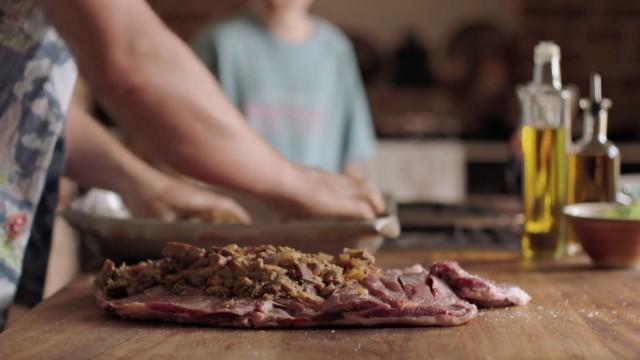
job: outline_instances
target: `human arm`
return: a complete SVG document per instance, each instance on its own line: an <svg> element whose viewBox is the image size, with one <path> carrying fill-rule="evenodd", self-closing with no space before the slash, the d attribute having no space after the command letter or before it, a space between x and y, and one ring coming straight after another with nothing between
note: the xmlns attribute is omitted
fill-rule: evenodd
<svg viewBox="0 0 640 360"><path fill-rule="evenodd" d="M67 123L65 128L66 154L65 174L82 185L88 187L97 187L114 191L122 196L129 209L134 215L142 217L158 217L167 220L172 220L184 214L215 212L230 214L239 221L246 222L250 220L248 215L240 206L230 199L172 178L158 171L134 155L91 117L87 112L72 104L67 116Z"/></svg>
<svg viewBox="0 0 640 360"><path fill-rule="evenodd" d="M214 29L210 28L207 28L196 36L190 44L191 48L197 56L215 77L215 78L219 80L219 69L218 50L215 41L216 34Z"/></svg>
<svg viewBox="0 0 640 360"><path fill-rule="evenodd" d="M242 42L243 38L237 38L233 35L229 36L224 33L216 26L211 26L202 31L191 41L190 46L194 53L214 77L228 101L236 107L241 106L246 100L246 95L240 88L241 79L245 74L241 74L238 70L244 68L238 64L239 57L231 55L235 52L234 46L230 46L231 43Z"/></svg>
<svg viewBox="0 0 640 360"><path fill-rule="evenodd" d="M206 68L193 54L190 49L163 25L144 0L70 0L52 1L40 0L39 4L73 51L81 71L87 79L97 97L113 117L132 135L144 141L151 154L183 173L206 182L219 184L251 193L289 210L298 216L355 217L372 217L383 210L382 198L378 192L350 179L295 166L283 159L250 128L236 109L227 101L215 80Z"/></svg>

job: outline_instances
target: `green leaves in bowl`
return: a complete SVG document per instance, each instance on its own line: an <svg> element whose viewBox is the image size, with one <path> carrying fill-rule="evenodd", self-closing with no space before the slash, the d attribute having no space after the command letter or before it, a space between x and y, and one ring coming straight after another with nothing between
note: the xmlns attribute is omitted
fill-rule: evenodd
<svg viewBox="0 0 640 360"><path fill-rule="evenodd" d="M608 209L604 212L603 216L607 218L613 218L636 219L640 219L640 200L637 200L630 204L631 205L617 207Z"/></svg>

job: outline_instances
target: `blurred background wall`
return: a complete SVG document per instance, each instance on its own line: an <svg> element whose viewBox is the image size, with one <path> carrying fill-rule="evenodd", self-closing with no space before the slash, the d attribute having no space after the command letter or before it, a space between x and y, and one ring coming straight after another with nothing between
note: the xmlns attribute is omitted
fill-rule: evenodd
<svg viewBox="0 0 640 360"><path fill-rule="evenodd" d="M563 82L576 84L581 94L588 94L587 82L590 71L599 71L603 77L605 95L613 100L614 106L610 114L610 136L622 148L623 172L640 171L640 122L636 120L640 105L640 0L381 0L316 0L313 12L332 21L349 35L357 51L378 135L383 140L410 140L455 142L465 150L464 168L467 174L467 192L516 192L519 181L511 175L515 169L508 141L519 124L517 100L513 92L516 84L531 80L532 50L537 41L552 40L561 45ZM150 4L177 34L188 41L206 25L234 14L241 9L243 1L231 0L149 0ZM581 127L579 118L574 127L576 137Z"/></svg>
<svg viewBox="0 0 640 360"><path fill-rule="evenodd" d="M391 49L400 41L403 34L409 27L416 30L423 40L438 49L445 48L449 39L463 24L481 21L491 22L502 28L507 32L512 32L519 28L521 20L519 11L520 5L519 0L488 0L484 1L462 0L397 0L393 1L375 0L352 0L348 1L332 0L318 0L314 5L315 12L341 25L359 30L367 33L377 41L381 47Z"/></svg>
<svg viewBox="0 0 640 360"><path fill-rule="evenodd" d="M512 30L518 27L520 22L520 0L488 0L484 1L462 0L397 0L393 1L377 0L317 0L312 8L314 12L342 26L355 28L368 33L379 41L381 45L390 48L398 41L402 33L408 27L416 27L429 43L438 45L452 33L458 24L483 18L493 21ZM241 6L242 1L234 0L218 0L214 2L205 0L185 0L178 2L170 0L149 0L149 2L174 30L184 37L189 39L200 26L208 21L222 18L231 14ZM438 14L438 16L429 16L429 14Z"/></svg>
<svg viewBox="0 0 640 360"><path fill-rule="evenodd" d="M636 0L448 0L317 0L313 8L314 12L368 41L380 52L389 52L396 48L408 30L415 32L422 43L429 49L433 68L446 79L461 70L446 67L451 60L447 55L447 49L456 33L473 24L484 24L493 26L513 41L517 56L513 66L516 81L527 81L531 75L531 55L534 44L542 39L550 39L559 43L563 52L563 75L566 83L575 83L585 94L589 71L602 72L606 94L615 101L611 116L611 130L613 139L628 140L640 138L640 124L636 119L640 108L640 1ZM183 0L178 2L170 0L149 0L152 6L181 37L188 40L207 23L233 14L241 7L242 1L232 0Z"/></svg>
<svg viewBox="0 0 640 360"><path fill-rule="evenodd" d="M603 77L604 93L613 100L614 106L610 113L610 134L612 138L620 140L640 140L640 123L637 118L640 108L640 0L524 0L521 6L522 20L522 28L519 34L520 44L521 64L527 65L530 61L533 45L538 41L545 38L554 40L561 46L563 59L562 71L565 82L577 84L583 94L588 94L588 72L597 70ZM527 66L519 66L520 78L530 77Z"/></svg>

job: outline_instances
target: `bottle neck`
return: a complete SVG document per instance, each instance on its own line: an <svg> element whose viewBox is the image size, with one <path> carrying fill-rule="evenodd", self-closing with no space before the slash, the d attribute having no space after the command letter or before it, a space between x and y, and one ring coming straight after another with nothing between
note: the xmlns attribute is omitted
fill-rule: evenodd
<svg viewBox="0 0 640 360"><path fill-rule="evenodd" d="M596 131L597 139L601 142L607 142L607 138L608 112L602 108L595 117L594 126L594 130Z"/></svg>
<svg viewBox="0 0 640 360"><path fill-rule="evenodd" d="M533 82L538 85L548 85L558 90L562 88L560 68L560 63L559 58L553 58L549 60L542 62L536 62L534 65Z"/></svg>
<svg viewBox="0 0 640 360"><path fill-rule="evenodd" d="M602 108L600 111L593 113L589 112L585 112L584 123L584 132L585 137L593 141L594 140L598 142L603 143L608 141L607 134L608 112Z"/></svg>

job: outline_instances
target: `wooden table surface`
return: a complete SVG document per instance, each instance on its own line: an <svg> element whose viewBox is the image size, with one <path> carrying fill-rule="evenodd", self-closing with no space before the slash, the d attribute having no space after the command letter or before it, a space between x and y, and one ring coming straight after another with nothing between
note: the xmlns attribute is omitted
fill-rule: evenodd
<svg viewBox="0 0 640 360"><path fill-rule="evenodd" d="M40 305L0 336L0 359L100 359L127 358L146 359L173 358L244 359L248 358L271 359L391 359L450 359L462 358L485 359L603 359L640 359L640 273L631 271L608 271L591 269L585 257L554 264L525 265L517 261L517 255L508 253L462 251L458 252L403 250L378 254L378 263L385 267L403 267L417 262L427 264L434 260L447 258L458 259L470 270L498 280L514 282L527 290L534 299L525 307L483 311L467 325L445 328L406 328L279 330L235 330L146 322L125 321L103 313L96 308L90 289L91 277L84 276Z"/></svg>

